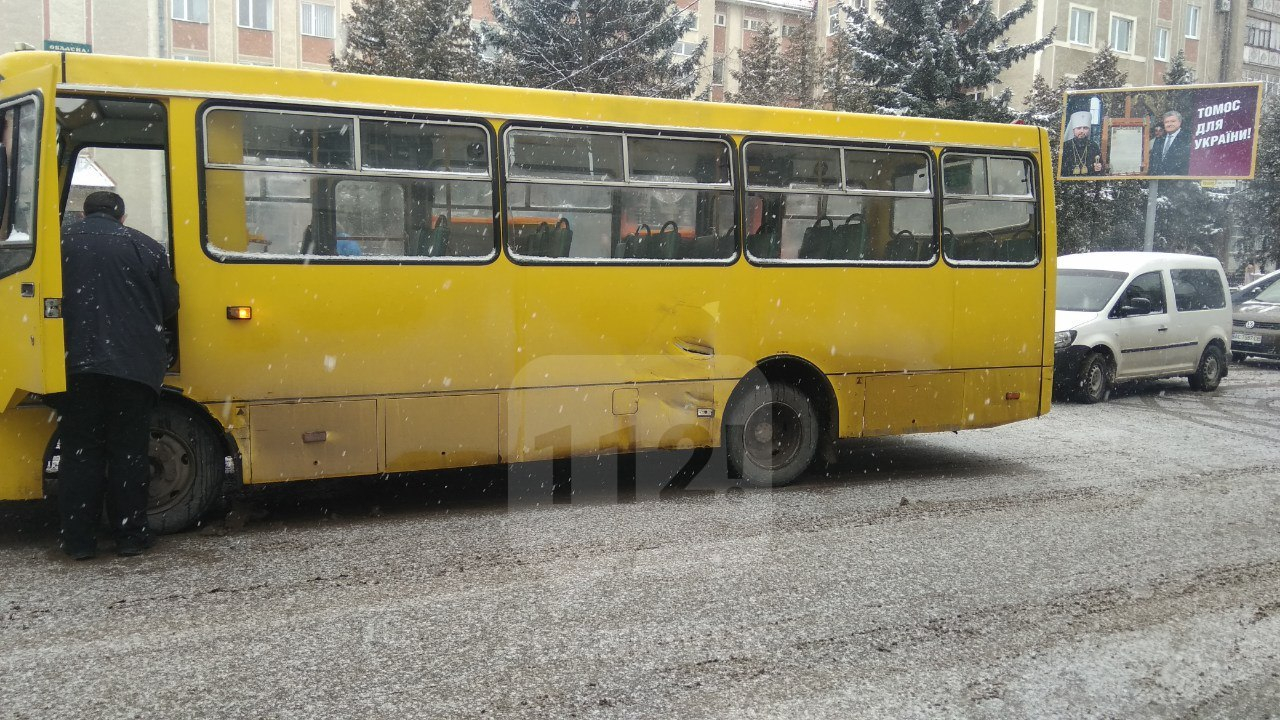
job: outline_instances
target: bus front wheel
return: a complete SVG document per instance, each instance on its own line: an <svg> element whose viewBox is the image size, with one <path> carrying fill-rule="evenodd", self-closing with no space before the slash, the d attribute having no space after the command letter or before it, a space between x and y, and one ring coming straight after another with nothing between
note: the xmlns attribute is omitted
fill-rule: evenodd
<svg viewBox="0 0 1280 720"><path fill-rule="evenodd" d="M819 446L820 428L816 411L809 397L792 385L776 382L762 382L746 389L734 402L727 414L725 445L729 461L745 482L756 487L780 487L794 482L814 461Z"/></svg>
<svg viewBox="0 0 1280 720"><path fill-rule="evenodd" d="M178 532L195 524L213 509L221 498L225 464L224 445L206 421L191 409L176 403L161 401L153 413L149 451L150 475L148 518L152 531L160 534Z"/></svg>

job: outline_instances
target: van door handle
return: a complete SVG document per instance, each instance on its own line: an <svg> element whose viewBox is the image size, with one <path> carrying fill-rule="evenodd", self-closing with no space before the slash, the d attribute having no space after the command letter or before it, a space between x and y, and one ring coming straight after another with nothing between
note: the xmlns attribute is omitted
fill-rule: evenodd
<svg viewBox="0 0 1280 720"><path fill-rule="evenodd" d="M1167 332L1168 328L1169 327L1163 327L1163 326L1158 328L1158 332Z"/></svg>

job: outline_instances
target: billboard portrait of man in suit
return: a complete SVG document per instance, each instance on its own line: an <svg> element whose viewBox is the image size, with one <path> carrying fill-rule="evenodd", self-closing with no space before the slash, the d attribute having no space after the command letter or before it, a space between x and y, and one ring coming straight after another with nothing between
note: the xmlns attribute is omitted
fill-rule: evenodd
<svg viewBox="0 0 1280 720"><path fill-rule="evenodd" d="M1190 133L1182 129L1183 116L1178 111L1170 110L1163 114L1162 120L1164 135L1153 140L1150 149L1148 176L1168 176L1187 175L1189 166L1191 149Z"/></svg>

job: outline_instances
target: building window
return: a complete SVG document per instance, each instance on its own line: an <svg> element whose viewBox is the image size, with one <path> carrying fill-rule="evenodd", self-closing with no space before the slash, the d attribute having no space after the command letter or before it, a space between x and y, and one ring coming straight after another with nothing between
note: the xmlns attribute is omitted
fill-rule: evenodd
<svg viewBox="0 0 1280 720"><path fill-rule="evenodd" d="M1245 44L1248 46L1280 51L1280 32L1277 32L1277 23L1272 22L1252 17L1246 19L1246 35Z"/></svg>
<svg viewBox="0 0 1280 720"><path fill-rule="evenodd" d="M1191 39L1198 39L1200 8L1194 5L1189 5L1186 7L1187 15L1186 38Z"/></svg>
<svg viewBox="0 0 1280 720"><path fill-rule="evenodd" d="M238 23L240 27L264 30L272 30L272 0L238 0Z"/></svg>
<svg viewBox="0 0 1280 720"><path fill-rule="evenodd" d="M717 85L724 85L724 57L718 57L713 60L712 71L712 84Z"/></svg>
<svg viewBox="0 0 1280 720"><path fill-rule="evenodd" d="M716 27L727 27L727 19L725 13L716 13L714 17L714 23Z"/></svg>
<svg viewBox="0 0 1280 720"><path fill-rule="evenodd" d="M747 31L751 31L755 32L762 31L767 21L756 18L743 18L742 28Z"/></svg>
<svg viewBox="0 0 1280 720"><path fill-rule="evenodd" d="M1089 46L1093 46L1094 26L1094 20L1095 14L1093 10L1076 7L1070 9L1068 38L1070 43Z"/></svg>
<svg viewBox="0 0 1280 720"><path fill-rule="evenodd" d="M788 25L785 24L781 26L780 33L781 37L790 37L800 30L800 26Z"/></svg>
<svg viewBox="0 0 1280 720"><path fill-rule="evenodd" d="M1169 60L1169 31L1167 28L1157 27L1155 31L1153 47L1153 55L1156 60Z"/></svg>
<svg viewBox="0 0 1280 720"><path fill-rule="evenodd" d="M839 30L841 9L839 5L835 5L829 8L829 21L827 34L828 36L836 34Z"/></svg>
<svg viewBox="0 0 1280 720"><path fill-rule="evenodd" d="M699 47L698 43L683 41L677 41L673 47L673 56L679 60L683 60L692 57Z"/></svg>
<svg viewBox="0 0 1280 720"><path fill-rule="evenodd" d="M304 2L301 5L301 33L305 35L326 38L334 38L334 10L333 6Z"/></svg>
<svg viewBox="0 0 1280 720"><path fill-rule="evenodd" d="M174 50L171 57L176 60L203 62L208 62L209 58L206 54L188 50Z"/></svg>
<svg viewBox="0 0 1280 720"><path fill-rule="evenodd" d="M208 0L172 0L172 19L189 22L208 23Z"/></svg>
<svg viewBox="0 0 1280 720"><path fill-rule="evenodd" d="M1111 15L1110 44L1113 50L1120 53L1131 54L1134 50L1133 45L1134 27L1135 23L1134 19Z"/></svg>

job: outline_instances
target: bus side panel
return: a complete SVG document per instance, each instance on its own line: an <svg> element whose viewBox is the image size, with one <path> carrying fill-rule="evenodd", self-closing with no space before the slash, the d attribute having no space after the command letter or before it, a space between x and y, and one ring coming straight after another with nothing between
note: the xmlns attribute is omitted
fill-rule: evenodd
<svg viewBox="0 0 1280 720"><path fill-rule="evenodd" d="M718 421L713 413L699 418L698 410L713 411L714 401L709 383L674 382L624 386L568 387L518 390L511 395L507 424L512 430L508 438L507 457L512 462L547 460L559 457L616 453L650 449L671 449L712 446L718 439Z"/></svg>
<svg viewBox="0 0 1280 720"><path fill-rule="evenodd" d="M704 446L712 443L714 419L698 415L714 412L715 402L711 380L724 340L722 307L729 301L725 267L679 268L635 265L597 268L538 266L516 268L519 288L514 315L523 319L517 332L515 389L507 416L509 461L518 461L576 454L687 445Z"/></svg>
<svg viewBox="0 0 1280 720"><path fill-rule="evenodd" d="M969 370L965 373L964 404L964 414L961 428L973 428L992 427L1034 417L1039 415L1042 369L1038 367L1023 368L1004 368Z"/></svg>
<svg viewBox="0 0 1280 720"><path fill-rule="evenodd" d="M951 268L956 292L955 324L952 334L954 353L953 366L957 368L1012 367L1040 367L1043 350L1044 306L1044 277L1042 268L958 268Z"/></svg>
<svg viewBox="0 0 1280 720"><path fill-rule="evenodd" d="M749 318L767 318L744 326L734 325L728 353L760 359L778 355L793 355L809 361L826 374L919 371L948 369L953 365L951 344L953 289L946 276L950 269L939 264L929 267L743 267L736 287L741 287L737 300L754 306Z"/></svg>
<svg viewBox="0 0 1280 720"><path fill-rule="evenodd" d="M385 473L495 464L501 462L499 437L500 397L496 392L472 395L456 395L379 399L386 459L381 465Z"/></svg>
<svg viewBox="0 0 1280 720"><path fill-rule="evenodd" d="M510 385L511 313L501 266L219 264L198 255L198 248L189 248L177 267L184 297L180 319L183 332L181 384L204 403L227 398L249 400L490 390ZM251 320L228 320L227 307L253 306Z"/></svg>
<svg viewBox="0 0 1280 720"><path fill-rule="evenodd" d="M254 405L249 409L250 449L247 476L254 482L275 482L289 480L372 474L378 471L378 444L375 399L338 402L314 402Z"/></svg>
<svg viewBox="0 0 1280 720"><path fill-rule="evenodd" d="M863 435L868 436L893 435L950 430L960 427L962 412L965 373L943 373L895 374L866 377L866 391Z"/></svg>
<svg viewBox="0 0 1280 720"><path fill-rule="evenodd" d="M38 406L23 406L0 413L0 458L4 462L0 469L0 501L40 499L43 495L42 478L43 455L56 426L55 413L49 408Z"/></svg>
<svg viewBox="0 0 1280 720"><path fill-rule="evenodd" d="M836 398L838 414L838 438L862 437L865 420L865 396L867 376L839 375L829 378Z"/></svg>

